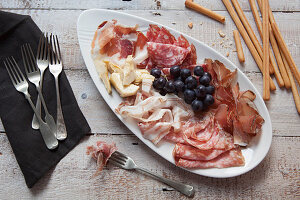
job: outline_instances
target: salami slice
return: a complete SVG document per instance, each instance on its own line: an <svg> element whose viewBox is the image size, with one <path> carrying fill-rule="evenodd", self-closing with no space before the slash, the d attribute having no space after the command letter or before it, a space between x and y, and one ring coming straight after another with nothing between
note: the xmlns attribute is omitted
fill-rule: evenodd
<svg viewBox="0 0 300 200"><path fill-rule="evenodd" d="M196 50L195 46L192 44L191 43L190 49L191 49L189 53L185 59L182 64L182 66L189 66L196 65L197 61L197 57Z"/></svg>
<svg viewBox="0 0 300 200"><path fill-rule="evenodd" d="M170 44L174 44L176 41L176 39L166 28L162 27L156 39L155 40L156 43Z"/></svg>
<svg viewBox="0 0 300 200"><path fill-rule="evenodd" d="M160 32L160 29L157 25L151 24L150 23L149 28L146 35L148 39L150 42L154 42L157 38Z"/></svg>
<svg viewBox="0 0 300 200"><path fill-rule="evenodd" d="M169 44L165 44L150 42L148 42L148 53L153 62L154 63L159 67L170 67L174 65L180 65L183 61L189 52L190 51L184 48Z"/></svg>
<svg viewBox="0 0 300 200"><path fill-rule="evenodd" d="M211 160L215 158L226 151L227 150L218 150L214 149L210 150L200 150L196 148L189 145L182 144L178 143L179 144L176 144L174 149L173 151L173 155L175 159L176 160L181 159L179 158L190 160Z"/></svg>
<svg viewBox="0 0 300 200"><path fill-rule="evenodd" d="M180 35L175 43L176 46L179 46L184 48L188 48L190 45L186 38L182 35Z"/></svg>
<svg viewBox="0 0 300 200"><path fill-rule="evenodd" d="M245 163L244 158L240 149L236 148L228 151L213 159L208 161L190 160L180 158L176 163L177 166L188 168L197 168L201 169L212 168L223 168L240 166L244 166Z"/></svg>

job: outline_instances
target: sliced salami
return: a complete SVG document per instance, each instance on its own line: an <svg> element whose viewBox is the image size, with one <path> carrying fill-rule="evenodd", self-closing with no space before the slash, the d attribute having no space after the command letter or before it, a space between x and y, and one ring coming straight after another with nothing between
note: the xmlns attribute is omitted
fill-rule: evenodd
<svg viewBox="0 0 300 200"><path fill-rule="evenodd" d="M162 27L156 39L155 40L156 43L170 44L174 44L176 41L176 39L166 28Z"/></svg>
<svg viewBox="0 0 300 200"><path fill-rule="evenodd" d="M181 158L177 160L176 165L181 167L190 168L197 168L201 169L212 168L224 168L229 167L244 166L245 163L244 158L240 149L236 148L228 151L211 160L207 161L195 160L191 160L183 159Z"/></svg>
<svg viewBox="0 0 300 200"><path fill-rule="evenodd" d="M151 25L150 23L149 28L146 35L148 39L148 41L153 42L156 40L159 34L161 29L156 25L152 24Z"/></svg>
<svg viewBox="0 0 300 200"><path fill-rule="evenodd" d="M159 67L170 67L174 65L178 65L182 64L182 63L189 52L190 51L184 48L169 44L165 44L150 42L148 42L148 52L149 56L155 64Z"/></svg>
<svg viewBox="0 0 300 200"><path fill-rule="evenodd" d="M175 160L181 159L194 160L211 160L215 158L226 151L227 150L218 150L214 149L210 150L200 150L196 148L189 145L182 144L178 143L179 144L176 144L174 149L173 151L173 155L175 158Z"/></svg>

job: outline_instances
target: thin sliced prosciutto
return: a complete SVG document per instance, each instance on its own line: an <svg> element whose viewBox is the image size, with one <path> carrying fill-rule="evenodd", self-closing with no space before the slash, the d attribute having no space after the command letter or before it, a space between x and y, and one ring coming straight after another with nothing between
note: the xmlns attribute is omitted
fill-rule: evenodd
<svg viewBox="0 0 300 200"><path fill-rule="evenodd" d="M98 168L96 174L95 172L94 176L100 175L99 174L103 169L103 168L107 163L107 162L110 157L117 149L117 148L115 144L116 143L108 144L102 141L97 141L95 147L94 145L90 146L87 147L86 152L87 155L91 155L97 162L97 164Z"/></svg>

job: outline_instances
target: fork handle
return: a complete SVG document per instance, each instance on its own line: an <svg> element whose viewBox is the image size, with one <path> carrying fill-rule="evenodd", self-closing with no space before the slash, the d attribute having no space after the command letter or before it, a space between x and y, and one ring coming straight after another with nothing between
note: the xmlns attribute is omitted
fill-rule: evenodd
<svg viewBox="0 0 300 200"><path fill-rule="evenodd" d="M29 103L30 105L37 117L37 119L39 123L39 129L43 139L48 149L54 149L58 146L58 142L56 138L53 134L49 126L42 120L40 115L37 111L30 97L30 95L25 93L25 97Z"/></svg>
<svg viewBox="0 0 300 200"><path fill-rule="evenodd" d="M163 177L159 175L155 174L148 170L143 168L138 167L134 168L139 171L145 172L146 173L150 175L157 180L158 180L172 187L183 194L189 197L195 196L194 195L195 191L193 186L187 185L188 184L179 183Z"/></svg>

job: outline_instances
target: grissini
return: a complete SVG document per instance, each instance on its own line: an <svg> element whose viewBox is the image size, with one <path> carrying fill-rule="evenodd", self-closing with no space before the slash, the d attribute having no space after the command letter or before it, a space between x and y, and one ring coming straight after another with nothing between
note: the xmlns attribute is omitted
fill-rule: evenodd
<svg viewBox="0 0 300 200"><path fill-rule="evenodd" d="M231 17L235 23L240 33L249 49L249 50L257 64L261 72L263 73L262 60L247 33L236 13L233 7L229 1L230 0L222 0L223 3L227 9ZM271 90L276 90L276 87L272 79L270 77L270 86Z"/></svg>
<svg viewBox="0 0 300 200"><path fill-rule="evenodd" d="M283 53L288 63L290 68L294 75L298 83L299 86L300 84L300 75L299 70L298 70L296 65L288 49L278 28L274 22L270 25L272 25L272 29L274 33L274 34L279 46Z"/></svg>
<svg viewBox="0 0 300 200"><path fill-rule="evenodd" d="M238 58L241 63L245 62L245 57L243 51L241 42L239 34L240 33L236 30L234 30L233 33L236 46L236 47Z"/></svg>
<svg viewBox="0 0 300 200"><path fill-rule="evenodd" d="M196 3L191 0L186 0L185 2L185 6L196 11L205 15L222 23L226 22L225 21L225 17L214 12L213 11L201 6L200 5Z"/></svg>
<svg viewBox="0 0 300 200"><path fill-rule="evenodd" d="M270 99L270 90L269 77L270 79L269 72L269 28L268 24L269 20L268 13L268 0L263 0L262 7L263 7L262 14L263 22L262 26L263 40L263 71L264 69L263 78L263 99L266 101Z"/></svg>
<svg viewBox="0 0 300 200"><path fill-rule="evenodd" d="M261 58L263 58L263 49L258 40L246 17L237 0L232 0L232 2L237 12L239 17L243 24L249 36L257 50ZM270 50L269 52L270 66L269 70L271 74L274 73L275 73L275 77L280 88L284 86L284 82L281 75L275 60L274 56Z"/></svg>
<svg viewBox="0 0 300 200"><path fill-rule="evenodd" d="M300 113L300 98L297 88L296 84L291 71L287 62L284 55L283 56L283 52L280 50L281 55L283 59L283 62L287 72L289 78L291 83L291 88L293 95L296 108L298 112L299 115Z"/></svg>
<svg viewBox="0 0 300 200"><path fill-rule="evenodd" d="M281 75L284 82L284 85L288 90L291 86L290 80L288 77L287 72L283 63L283 61L281 55L279 51L279 47L278 46L274 35L272 31L271 25L269 22L269 32L270 40L277 63L280 70ZM262 24L256 4L255 0L249 0L251 9L257 26L259 32L262 39ZM269 14L270 16L270 11Z"/></svg>

